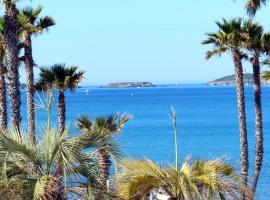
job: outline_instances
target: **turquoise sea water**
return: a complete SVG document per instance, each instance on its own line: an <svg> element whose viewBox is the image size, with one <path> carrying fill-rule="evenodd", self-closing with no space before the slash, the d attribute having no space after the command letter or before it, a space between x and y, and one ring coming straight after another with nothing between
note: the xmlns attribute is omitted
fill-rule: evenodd
<svg viewBox="0 0 270 200"><path fill-rule="evenodd" d="M239 168L239 136L235 88L230 86L220 87L214 87L199 85L191 86L187 85L177 87L157 88L106 89L82 87L75 92L66 92L67 114L67 121L75 126L77 116L81 114L86 114L92 117L100 115L106 115L115 112L128 113L133 115L133 120L126 125L122 133L118 138L122 145L122 149L128 155L140 158L145 157L152 159L160 163L165 162L174 163L174 150L173 135L170 117L169 118L171 104L177 110L179 150L182 160L187 154L194 158L204 158L209 159L222 156L233 164L237 168ZM270 87L264 87L262 91L265 151L264 164L260 180L259 179L257 199L270 199L270 193L269 187L270 181ZM253 173L255 140L254 127L253 88L248 86L246 91L247 118L250 154L250 172ZM45 124L46 116L42 110L39 110L37 115L40 125ZM26 116L25 99L25 90L22 94L22 107L23 119L25 122ZM57 112L55 106L52 115L53 122L57 125Z"/></svg>

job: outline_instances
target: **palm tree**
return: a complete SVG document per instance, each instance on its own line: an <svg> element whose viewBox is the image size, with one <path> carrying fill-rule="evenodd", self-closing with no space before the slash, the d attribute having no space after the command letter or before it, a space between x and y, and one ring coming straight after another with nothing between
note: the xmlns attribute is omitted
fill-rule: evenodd
<svg viewBox="0 0 270 200"><path fill-rule="evenodd" d="M255 117L256 139L255 156L255 170L253 182L253 194L255 194L257 184L259 176L263 161L263 155L264 151L263 142L263 128L262 117L261 94L261 86L260 59L261 55L270 53L270 33L263 34L263 27L260 25L250 20L246 22L245 27L247 34L248 40L246 43L246 49L250 52L251 56L250 60L253 67L254 92Z"/></svg>
<svg viewBox="0 0 270 200"><path fill-rule="evenodd" d="M127 121L128 122L131 118L131 116L127 115L123 115L120 117L117 113L106 117L100 116L102 117L98 117L93 121L92 121L86 116L79 116L78 119L78 128L83 132L86 134L93 134L99 133L97 134L105 135L109 138L112 138L114 134L119 134L121 131L121 129ZM102 183L100 183L103 188L108 189L107 186L107 180L109 180L110 168L111 165L110 156L106 149L100 147L99 152L99 175L101 182Z"/></svg>
<svg viewBox="0 0 270 200"><path fill-rule="evenodd" d="M6 96L6 83L5 78L6 70L4 62L5 52L4 32L4 19L2 18L0 18L0 130L4 132L7 130L7 124L8 126L7 119L7 113Z"/></svg>
<svg viewBox="0 0 270 200"><path fill-rule="evenodd" d="M15 129L19 129L21 121L21 117L20 108L21 104L20 93L19 68L18 70L19 65L18 52L18 30L17 15L16 2L18 1L12 0L3 0L5 7L5 12L4 19L5 23L4 30L4 39L6 46L6 51L7 71L7 75L9 86L9 95L11 114L11 124Z"/></svg>
<svg viewBox="0 0 270 200"><path fill-rule="evenodd" d="M72 91L75 90L78 84L82 79L84 74L84 71L78 71L78 67L76 66L66 67L65 64L56 64L52 66L48 68L49 67L41 67L40 70L40 78L37 84L42 86L41 90L46 90L49 88L55 88L57 89L59 94L58 99L58 127L60 131L60 132L64 132L65 128L66 110L64 93L66 89L68 89Z"/></svg>
<svg viewBox="0 0 270 200"><path fill-rule="evenodd" d="M0 131L0 147L1 155L6 155L0 157L0 165L1 169L0 182L1 198L5 199L56 199L63 192L65 197L71 194L84 196L87 192L85 185L90 189L94 180L98 180L98 176L97 169L98 169L97 148L106 148L111 155L120 156L117 144L111 139L98 133L89 135L81 134L71 138L67 129L62 133L51 128L44 128L43 132L41 133L42 137L37 144L32 143L27 137L21 137L21 133L15 131L8 134L4 134ZM63 175L59 178L57 171L57 167L60 161L62 163L63 171ZM17 194L11 190L18 188ZM75 194L80 188L81 194ZM6 191L4 194L2 191Z"/></svg>
<svg viewBox="0 0 270 200"><path fill-rule="evenodd" d="M96 183L99 182L98 171L98 149L106 149L109 155L115 159L117 165L122 156L119 146L112 137L105 134L95 133L88 134L81 132L72 136L70 134L69 129L65 129L64 132L54 129L50 125L50 118L51 108L53 101L53 91L51 90L47 100L41 100L40 104L40 108L44 108L48 115L48 121L47 126L42 129L40 135L41 137L36 144L29 140L29 135L25 134L21 131L12 130L8 135L0 131L0 166L1 170L0 179L0 194L3 199L64 199L68 196L76 197L77 196L81 199L86 199L90 196L99 191L96 187ZM60 162L63 170L60 176L57 170ZM108 198L113 195L108 194Z"/></svg>
<svg viewBox="0 0 270 200"><path fill-rule="evenodd" d="M34 63L32 53L32 36L36 36L40 34L45 30L48 30L50 26L56 25L54 21L51 17L47 16L40 18L40 14L43 8L39 6L35 9L31 8L26 8L19 11L18 20L20 23L20 33L23 37L24 51L24 60L26 72L26 76L27 84L26 82L27 94L27 108L28 124L28 128L30 136L31 141L35 142L35 121L34 98L34 73L33 69L35 64Z"/></svg>
<svg viewBox="0 0 270 200"><path fill-rule="evenodd" d="M202 199L216 200L218 199L222 200L229 199L241 199L241 182L235 173L233 168L229 165L220 160L212 160L208 161L204 160L196 160L191 163L186 159L180 167L179 171L176 171L175 167L170 165L163 167L158 166L157 164L150 160L128 160L124 163L122 171L118 176L117 183L117 192L122 199L128 199L133 200L140 199L144 199L152 193L158 193L160 191L170 199L177 200ZM246 197L250 193L245 189Z"/></svg>
<svg viewBox="0 0 270 200"><path fill-rule="evenodd" d="M246 4L246 8L247 12L250 16L255 16L256 12L263 6L261 5L265 5L267 1L268 0L247 0Z"/></svg>
<svg viewBox="0 0 270 200"><path fill-rule="evenodd" d="M234 63L234 68L236 76L236 87L238 106L238 113L240 132L240 140L241 162L241 169L243 184L247 187L248 175L248 165L249 167L248 158L248 144L246 122L245 102L244 89L243 76L242 59L244 56L243 52L241 52L242 43L245 42L245 38L243 36L243 22L241 18L228 21L224 18L222 22L215 22L219 29L217 33L207 33L208 38L201 43L204 44L211 44L214 46L213 50L206 52L206 59L210 58L214 55L219 55L219 56L223 53L230 51L232 55Z"/></svg>
<svg viewBox="0 0 270 200"><path fill-rule="evenodd" d="M59 94L58 99L58 128L60 132L60 133L64 133L65 129L66 108L65 101L64 91L69 88L71 91L75 90L78 84L82 79L83 77L84 71L77 71L78 67L76 66L66 67L65 64L56 64L52 66L48 68L49 67L41 67L40 70L40 78L37 84L37 85L41 86L40 89L45 90L55 88L57 89ZM58 165L56 170L59 177L61 177L63 173L63 168L61 160L60 159L59 165ZM64 198L63 194L62 192L58 198Z"/></svg>

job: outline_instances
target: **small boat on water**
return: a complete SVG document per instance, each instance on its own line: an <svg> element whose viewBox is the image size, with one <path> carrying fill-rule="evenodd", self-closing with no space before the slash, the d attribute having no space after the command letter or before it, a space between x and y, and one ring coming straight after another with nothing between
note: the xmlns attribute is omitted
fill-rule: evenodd
<svg viewBox="0 0 270 200"><path fill-rule="evenodd" d="M87 90L84 91L85 94L88 95L92 92L91 91L87 89Z"/></svg>

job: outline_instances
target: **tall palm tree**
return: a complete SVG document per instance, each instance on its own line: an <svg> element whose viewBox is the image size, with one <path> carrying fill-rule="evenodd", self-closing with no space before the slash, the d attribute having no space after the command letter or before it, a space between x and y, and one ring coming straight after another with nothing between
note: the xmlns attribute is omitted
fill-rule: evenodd
<svg viewBox="0 0 270 200"><path fill-rule="evenodd" d="M56 25L54 21L51 17L47 16L40 18L40 14L42 10L41 5L35 9L31 8L26 8L19 11L18 20L20 23L20 33L23 37L24 51L24 60L26 72L26 77L27 83L26 81L27 95L27 107L28 125L28 129L30 136L31 141L35 142L35 121L34 98L34 73L33 69L35 64L34 63L32 52L32 36L36 36L40 34L45 30L48 30L50 26Z"/></svg>
<svg viewBox="0 0 270 200"><path fill-rule="evenodd" d="M246 5L247 13L251 16L255 16L256 12L263 6L261 5L265 5L267 2L267 0L247 0Z"/></svg>
<svg viewBox="0 0 270 200"><path fill-rule="evenodd" d="M37 84L42 86L41 90L46 90L49 88L55 88L57 89L59 94L58 99L58 127L60 131L60 132L64 132L65 128L66 110L65 97L64 92L68 89L72 91L75 90L78 84L82 79L84 74L84 71L78 71L78 67L76 66L66 67L65 64L56 64L50 67L41 67L40 70L40 78Z"/></svg>
<svg viewBox="0 0 270 200"><path fill-rule="evenodd" d="M105 135L109 138L112 138L114 134L119 134L121 131L121 129L124 125L126 123L132 118L128 115L124 115L120 116L117 113L106 117L101 116L96 118L92 121L86 116L79 116L78 119L78 128L83 132L86 134L93 134L99 133L97 134ZM106 189L107 189L107 180L109 180L110 168L111 165L110 156L106 149L102 148L100 149L99 150L99 174L101 186Z"/></svg>
<svg viewBox="0 0 270 200"><path fill-rule="evenodd" d="M6 46L6 50L7 72L7 76L9 88L9 97L11 113L11 123L14 128L19 129L21 122L21 117L20 108L21 104L20 93L19 68L18 70L19 65L18 50L18 28L17 15L16 2L18 1L12 0L2 0L5 6L5 12L4 19L5 23L4 30L4 38Z"/></svg>
<svg viewBox="0 0 270 200"><path fill-rule="evenodd" d="M66 89L70 89L71 91L75 90L78 84L82 79L83 77L84 71L77 71L78 67L76 66L66 67L65 64L56 64L50 67L41 67L40 70L40 78L37 84L38 85L42 87L39 89L45 90L55 88L57 89L59 94L58 97L58 128L60 132L60 133L64 133L65 129L66 109L65 99L64 92ZM61 179L63 172L63 168L61 160L60 161L57 167L57 173L60 178ZM56 198L60 198L60 199L64 198L63 193L62 193Z"/></svg>
<svg viewBox="0 0 270 200"><path fill-rule="evenodd" d="M219 55L219 56L223 53L230 51L232 55L234 63L234 69L236 76L236 87L238 106L238 113L240 133L240 140L241 162L241 169L243 184L247 187L248 175L248 169L249 165L248 158L248 144L246 123L245 100L244 91L243 72L242 63L242 59L244 55L241 51L242 43L245 42L245 38L243 36L243 20L239 18L240 19L235 19L228 21L224 18L222 22L215 22L219 29L216 33L207 33L208 38L201 43L204 44L211 44L214 46L212 50L206 53L206 59L210 58L214 55Z"/></svg>
<svg viewBox="0 0 270 200"><path fill-rule="evenodd" d="M257 23L254 23L250 20L245 23L245 30L247 33L248 40L245 44L247 49L251 55L250 61L253 67L254 92L255 117L255 126L256 130L255 133L256 137L255 158L255 168L252 191L253 189L253 194L255 194L257 184L259 176L263 161L263 155L264 151L263 142L263 128L262 117L261 94L261 82L260 63L260 59L263 54L268 54L269 56L270 50L270 33L263 33L263 27Z"/></svg>
<svg viewBox="0 0 270 200"><path fill-rule="evenodd" d="M5 49L6 47L4 39L4 19L2 18L0 18L0 130L4 132L7 130L7 124L8 126L7 118L7 114L6 95L6 83L5 79L6 69L4 61L5 53Z"/></svg>

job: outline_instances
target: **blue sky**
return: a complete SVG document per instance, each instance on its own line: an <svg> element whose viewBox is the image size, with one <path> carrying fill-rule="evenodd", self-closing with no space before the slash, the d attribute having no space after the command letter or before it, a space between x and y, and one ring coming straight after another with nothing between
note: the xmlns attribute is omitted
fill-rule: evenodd
<svg viewBox="0 0 270 200"><path fill-rule="evenodd" d="M29 5L36 6L40 4L44 7L43 14L49 15L55 18L57 25L51 29L49 33L45 33L33 40L34 59L38 65L48 65L56 63L75 64L87 71L82 85L93 85L106 84L110 82L127 81L150 81L154 83L203 83L216 78L233 73L233 66L229 55L208 61L204 60L204 52L211 47L203 46L199 43L205 38L204 33L217 30L214 21L219 20L223 17L228 18L245 16L243 0L203 0L192 1L172 0L78 0L74 1L54 0L35 0L31 2L23 1L20 6ZM266 30L270 30L270 7L263 7L255 19L263 24ZM252 71L250 65L246 62L244 67L246 72ZM23 69L21 80L24 82Z"/></svg>

